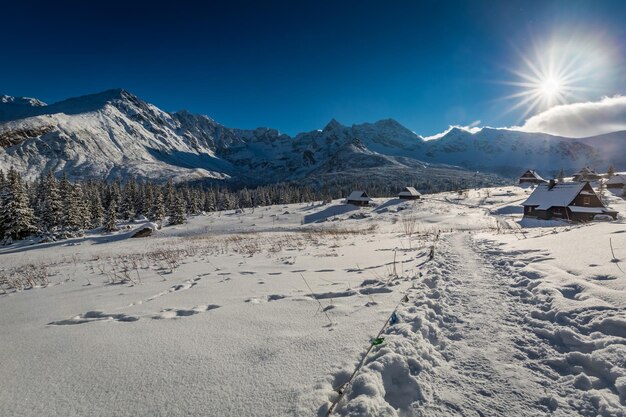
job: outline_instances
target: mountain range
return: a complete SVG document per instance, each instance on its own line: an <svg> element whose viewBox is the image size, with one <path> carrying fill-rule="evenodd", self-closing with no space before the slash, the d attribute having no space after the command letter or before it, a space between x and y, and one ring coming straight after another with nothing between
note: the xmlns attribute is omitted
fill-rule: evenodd
<svg viewBox="0 0 626 417"><path fill-rule="evenodd" d="M549 178L562 168L568 173L590 164L601 170L612 164L619 168L626 165L626 131L594 137L575 139L508 129L483 128L476 132L454 127L436 139L426 140L390 118L376 122L345 126L333 119L322 129L290 136L266 127L249 130L226 127L206 116L193 114L186 111L166 112L121 88L69 99L48 105L37 99L0 96L0 169L14 167L32 178L48 170L77 179L124 179L130 177L161 181L215 181L251 185L288 181L302 181L316 184L364 178L415 183L418 179L433 178L445 181L463 181L467 186L501 182L503 177L512 178L529 168L535 169Z"/></svg>

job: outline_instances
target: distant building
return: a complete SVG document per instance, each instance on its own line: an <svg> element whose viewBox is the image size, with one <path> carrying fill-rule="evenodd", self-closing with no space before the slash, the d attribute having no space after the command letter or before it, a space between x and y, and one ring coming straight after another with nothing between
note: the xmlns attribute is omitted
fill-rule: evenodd
<svg viewBox="0 0 626 417"><path fill-rule="evenodd" d="M620 174L616 174L607 180L605 184L607 188L623 188L626 184L626 178L624 175Z"/></svg>
<svg viewBox="0 0 626 417"><path fill-rule="evenodd" d="M368 206L370 201L373 199L369 198L369 197L365 191L353 191L346 199L346 203L349 204L360 206Z"/></svg>
<svg viewBox="0 0 626 417"><path fill-rule="evenodd" d="M398 196L401 199L418 199L422 196L421 195L414 187L405 187L404 190L399 193Z"/></svg>
<svg viewBox="0 0 626 417"><path fill-rule="evenodd" d="M528 169L519 179L519 183L520 185L529 184L539 184L548 182L544 179L534 170Z"/></svg>
<svg viewBox="0 0 626 417"><path fill-rule="evenodd" d="M575 221L592 221L596 215L607 215L616 220L617 213L604 205L588 182L570 182L556 183L550 180L550 183L539 185L522 205L524 206L524 217L529 217L547 220L554 219L561 219Z"/></svg>
<svg viewBox="0 0 626 417"><path fill-rule="evenodd" d="M603 178L602 177L602 176L589 167L583 167L578 173L574 174L573 178L573 181L583 182L588 181L597 181Z"/></svg>

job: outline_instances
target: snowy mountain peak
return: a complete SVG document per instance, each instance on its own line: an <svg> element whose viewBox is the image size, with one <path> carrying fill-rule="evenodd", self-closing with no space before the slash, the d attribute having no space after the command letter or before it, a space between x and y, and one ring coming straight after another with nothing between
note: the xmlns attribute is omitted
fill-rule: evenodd
<svg viewBox="0 0 626 417"><path fill-rule="evenodd" d="M12 104L36 107L46 106L46 103L34 98L24 97L15 97L7 95L0 95L0 103L12 103Z"/></svg>
<svg viewBox="0 0 626 417"><path fill-rule="evenodd" d="M334 118L332 118L323 129L323 132L328 132L330 131L343 129L346 127L340 123Z"/></svg>

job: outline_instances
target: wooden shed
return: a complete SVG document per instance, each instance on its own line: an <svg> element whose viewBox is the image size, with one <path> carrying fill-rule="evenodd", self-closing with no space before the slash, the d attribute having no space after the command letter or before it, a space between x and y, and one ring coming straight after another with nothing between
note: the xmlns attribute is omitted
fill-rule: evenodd
<svg viewBox="0 0 626 417"><path fill-rule="evenodd" d="M401 199L411 199L413 200L421 198L421 194L413 187L405 187L404 190L399 193L398 196Z"/></svg>
<svg viewBox="0 0 626 417"><path fill-rule="evenodd" d="M540 176L535 170L528 169L528 170L521 175L519 179L519 185L530 184L537 184L546 183L547 181Z"/></svg>
<svg viewBox="0 0 626 417"><path fill-rule="evenodd" d="M621 174L616 174L608 179L605 184L607 188L611 189L618 188L623 188L626 184L626 176L625 176Z"/></svg>
<svg viewBox="0 0 626 417"><path fill-rule="evenodd" d="M536 218L545 220L556 219L561 219L575 221L592 221L596 215L607 215L616 220L617 212L610 209L604 205L588 182L570 182L556 183L550 180L550 183L539 185L522 205L524 206L524 217Z"/></svg>
<svg viewBox="0 0 626 417"><path fill-rule="evenodd" d="M346 203L349 204L360 206L368 206L369 204L372 200L367 194L365 191L353 191L346 199Z"/></svg>
<svg viewBox="0 0 626 417"><path fill-rule="evenodd" d="M597 181L603 178L602 177L602 176L589 167L584 167L572 177L573 181L583 182L588 181Z"/></svg>

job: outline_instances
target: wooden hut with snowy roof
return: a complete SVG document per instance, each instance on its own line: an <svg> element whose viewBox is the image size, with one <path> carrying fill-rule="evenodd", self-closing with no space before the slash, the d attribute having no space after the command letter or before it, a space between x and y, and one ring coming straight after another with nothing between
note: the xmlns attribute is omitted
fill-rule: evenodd
<svg viewBox="0 0 626 417"><path fill-rule="evenodd" d="M523 173L521 177L519 179L519 185L532 184L537 184L546 183L547 181L540 176L535 170L529 169L527 171Z"/></svg>
<svg viewBox="0 0 626 417"><path fill-rule="evenodd" d="M588 182L567 182L557 183L550 181L550 183L538 185L526 201L522 204L524 207L524 217L536 218L545 220L556 219L561 219L575 221L592 221L596 215L607 215L616 220L617 212L606 207L602 202Z"/></svg>
<svg viewBox="0 0 626 417"><path fill-rule="evenodd" d="M588 181L597 181L603 178L602 177L602 176L589 167L584 167L572 177L573 181L583 182Z"/></svg>
<svg viewBox="0 0 626 417"><path fill-rule="evenodd" d="M626 176L622 174L616 174L608 179L605 183L605 184L608 189L623 188L626 184Z"/></svg>
<svg viewBox="0 0 626 417"><path fill-rule="evenodd" d="M346 199L346 203L349 204L360 206L368 206L369 204L372 200L367 194L365 191L353 191Z"/></svg>
<svg viewBox="0 0 626 417"><path fill-rule="evenodd" d="M401 199L409 199L413 200L421 198L421 194L413 187L405 187L404 190L399 193L398 196Z"/></svg>

